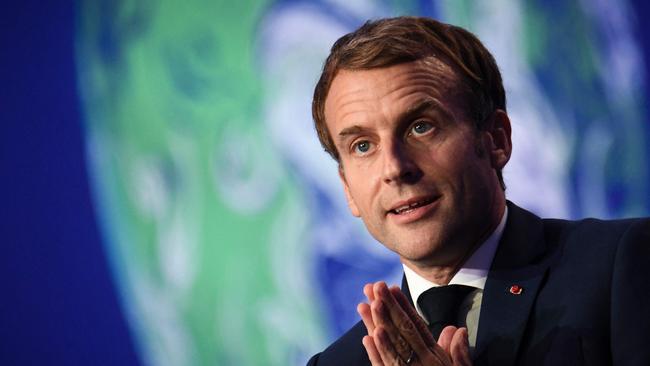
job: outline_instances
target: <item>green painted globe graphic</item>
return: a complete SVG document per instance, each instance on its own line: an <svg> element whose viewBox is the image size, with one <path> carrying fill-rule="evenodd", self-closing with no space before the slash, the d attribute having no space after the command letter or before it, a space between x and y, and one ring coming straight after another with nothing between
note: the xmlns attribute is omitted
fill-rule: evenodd
<svg viewBox="0 0 650 366"><path fill-rule="evenodd" d="M78 56L81 85L85 101L90 162L98 200L98 214L105 227L107 248L129 320L145 363L159 365L234 365L291 364L323 341L317 316L303 267L309 247L302 243L306 216L295 185L271 143L261 119L263 88L254 62L254 30L265 4L257 1L197 3L193 6L172 2L131 2L117 4L88 1L81 4Z"/></svg>
<svg viewBox="0 0 650 366"><path fill-rule="evenodd" d="M514 155L505 171L508 198L545 216L625 216L648 214L648 171L643 158L649 136L640 107L646 91L635 76L642 66L606 56L636 50L630 29L607 14L625 15L625 2L605 2L594 8L576 0L552 5L539 1L442 2L332 1L89 1L79 1L77 25L77 68L85 119L86 142L96 210L117 289L144 365L300 365L359 319L354 308L362 298L362 284L380 279L399 284L402 270L396 257L373 240L360 222L349 215L333 161L322 151L313 130L310 113L312 90L332 42L370 18L403 14L425 14L469 28L479 36L494 54L503 72L513 127Z"/></svg>

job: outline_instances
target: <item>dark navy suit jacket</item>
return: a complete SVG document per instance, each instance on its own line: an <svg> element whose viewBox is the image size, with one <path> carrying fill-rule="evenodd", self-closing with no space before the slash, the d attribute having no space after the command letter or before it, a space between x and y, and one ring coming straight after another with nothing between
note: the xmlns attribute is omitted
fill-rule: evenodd
<svg viewBox="0 0 650 366"><path fill-rule="evenodd" d="M474 365L650 365L650 252L650 219L634 219L607 221L588 219L577 221L542 219L508 201L509 213L507 223L492 264L485 286L482 301L474 360ZM312 357L307 365L371 365L360 339L367 334L364 324L361 321L324 351ZM520 295L515 295L508 291L513 284L524 288Z"/></svg>

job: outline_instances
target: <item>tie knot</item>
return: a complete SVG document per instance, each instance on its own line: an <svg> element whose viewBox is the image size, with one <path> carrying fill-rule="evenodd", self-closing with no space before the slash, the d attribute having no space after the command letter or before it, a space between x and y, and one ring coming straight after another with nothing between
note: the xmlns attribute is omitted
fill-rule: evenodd
<svg viewBox="0 0 650 366"><path fill-rule="evenodd" d="M470 292L476 288L463 285L449 285L447 286L434 287L429 289L420 295L417 301L418 305L429 322L429 328L435 339L438 339L440 333L445 326L450 325L458 326L457 320L459 307Z"/></svg>

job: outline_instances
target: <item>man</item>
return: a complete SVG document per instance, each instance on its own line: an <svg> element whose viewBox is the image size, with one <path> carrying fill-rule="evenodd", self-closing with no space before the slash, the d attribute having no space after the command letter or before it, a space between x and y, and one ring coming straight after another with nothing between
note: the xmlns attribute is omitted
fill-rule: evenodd
<svg viewBox="0 0 650 366"><path fill-rule="evenodd" d="M399 255L405 274L402 289L388 287L382 282L366 285L363 290L369 302L357 306L362 320L327 349L311 358L309 365L511 365L516 364L573 365L650 365L650 352L644 341L644 333L650 330L650 278L643 271L650 256L650 224L648 220L586 221L543 220L507 201L501 172L511 156L511 130L500 73L492 56L475 36L463 29L425 18L403 17L370 22L335 42L314 93L313 112L317 134L326 151L339 162L339 173L352 214L361 218L373 237Z"/></svg>

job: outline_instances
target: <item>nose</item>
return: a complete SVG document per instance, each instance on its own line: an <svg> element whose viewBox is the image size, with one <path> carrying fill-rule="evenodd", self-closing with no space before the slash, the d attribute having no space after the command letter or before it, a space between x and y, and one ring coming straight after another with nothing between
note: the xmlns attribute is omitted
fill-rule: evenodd
<svg viewBox="0 0 650 366"><path fill-rule="evenodd" d="M382 174L384 183L389 184L412 184L421 178L422 172L412 157L411 154L406 147L401 141L394 141L386 145L383 151L383 155L384 161Z"/></svg>

